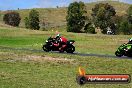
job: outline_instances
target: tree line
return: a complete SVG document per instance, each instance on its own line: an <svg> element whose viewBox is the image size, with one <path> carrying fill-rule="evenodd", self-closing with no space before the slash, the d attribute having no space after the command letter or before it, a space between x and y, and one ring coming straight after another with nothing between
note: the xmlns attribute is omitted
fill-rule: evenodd
<svg viewBox="0 0 132 88"><path fill-rule="evenodd" d="M68 8L66 20L67 20L67 31L74 32L82 32L95 33L95 28L99 28L103 34L107 34L107 31L110 29L113 35L114 34L132 34L132 5L130 6L126 12L128 14L126 14L122 16L120 16L116 15L116 11L115 8L107 3L103 4L105 3L99 3L94 6L94 8L92 8L91 18L86 15L87 11L86 12L86 7L84 3L80 1L81 2L74 2L70 4Z"/></svg>
<svg viewBox="0 0 132 88"><path fill-rule="evenodd" d="M114 34L132 34L132 5L130 6L126 12L127 14L120 16L116 15L116 11L114 7L113 6L108 4L109 3L100 3L96 4L92 10L91 17L87 16L87 12L86 7L84 3L85 2L79 1L81 2L76 2L70 3L70 5L68 7L66 19L67 23L67 32L74 32L78 33L80 32L91 33L95 34L96 33L95 30L97 28L99 28L103 34L107 34L108 30L109 30ZM24 19L25 25L26 28L35 30L39 30L40 29L39 22L40 24L39 17L39 12L34 9L32 9L29 13L29 15ZM19 26L21 19L21 18L18 12L14 12L8 12L4 15L3 20L5 23L6 24L13 26Z"/></svg>
<svg viewBox="0 0 132 88"><path fill-rule="evenodd" d="M33 9L29 12L29 16L25 17L24 22L25 20L25 27L31 29L35 30L39 30L40 26L39 25L39 12ZM14 11L10 11L8 12L3 16L3 20L5 23L5 24L17 27L18 26L19 26L21 19L21 18L18 12Z"/></svg>

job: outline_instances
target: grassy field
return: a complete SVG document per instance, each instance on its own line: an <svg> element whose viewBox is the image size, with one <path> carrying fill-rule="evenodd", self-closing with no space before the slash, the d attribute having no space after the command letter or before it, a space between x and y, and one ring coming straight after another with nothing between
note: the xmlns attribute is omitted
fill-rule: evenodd
<svg viewBox="0 0 132 88"><path fill-rule="evenodd" d="M80 87L85 88L89 87L90 88L130 88L132 87L132 83L128 84L88 84L81 86L76 83L76 76L78 73L78 67L81 66L85 69L88 74L120 74L120 73L124 74L128 74L132 75L132 60L130 59L119 59L113 58L89 57L73 55L60 54L41 52L36 52L16 50L12 50L0 49L0 87L3 88L70 88L78 88ZM61 34L69 39L73 39L75 40L76 52L86 53L105 54L114 55L114 53L118 46L128 40L128 38L132 36L130 35L101 35L95 34L73 33L61 32ZM0 47L5 46L3 47L21 48L19 49L24 48L41 50L42 45L49 36L52 35L52 36L56 34L56 32L46 31L40 31L30 30L19 28L0 27Z"/></svg>
<svg viewBox="0 0 132 88"><path fill-rule="evenodd" d="M78 70L79 66L81 66L85 69L87 74L128 74L132 75L132 60L130 59L121 59L101 57L80 56L76 55L69 55L57 53L36 52L24 50L16 50L18 49L33 49L42 50L42 46L45 42L46 39L50 36L54 36L60 31L59 33L63 36L67 37L69 39L73 39L77 42L75 42L76 52L85 53L99 54L114 55L114 53L119 46L125 42L127 42L131 35L108 35L96 34L74 33L69 33L65 32L66 19L66 14L67 8L48 8L44 9L35 9L39 11L40 15L40 21L44 21L49 22L52 27L53 31L42 31L30 30L22 28L16 28L6 25L2 23L2 18L5 12L1 11L0 14L0 88L81 88L132 88L132 83L126 84L88 84L81 86L76 83L76 75L78 74ZM116 9L117 13L117 15L122 15L127 13L125 12L130 5L128 4L117 2L106 2L112 5ZM30 10L26 9L28 10L17 10L20 14L22 18L21 22L20 27L24 27L24 18L29 15L28 14ZM97 2L95 3L90 3L86 4L87 12L89 13L86 15L90 16L91 12L91 10ZM3 47L18 48L15 50L3 49L1 48Z"/></svg>
<svg viewBox="0 0 132 88"><path fill-rule="evenodd" d="M117 49L119 45L123 44L124 42L128 41L128 39L132 36L130 35L114 35L108 36L110 35L93 34L77 33L71 33L63 32L59 32L61 35L67 37L70 41L70 39L74 39L76 42L75 41L76 50L77 52L86 53L90 53L107 54L114 55L115 50ZM45 42L46 39L51 36L55 36L58 32L54 31L41 31L29 30L18 28L10 28L2 27L4 28L0 28L0 42L1 40L0 44L1 46L10 47L21 48L36 49L40 50L42 46Z"/></svg>
<svg viewBox="0 0 132 88"><path fill-rule="evenodd" d="M109 58L88 57L70 56L62 55L60 58L60 55L52 54L50 55L55 57L53 58L45 56L48 54L43 53L35 54L37 53L25 52L21 52L21 55L19 51L16 52L20 54L13 53L14 51L11 53L10 53L6 51L0 53L0 63L0 87L3 88L24 88L22 87L31 88L56 88L78 88L80 87L85 88L89 87L90 88L96 88L94 87L103 88L131 88L132 84L132 83L128 84L88 84L81 86L76 83L76 76L78 73L78 68L79 66L83 66L88 74L112 74L118 74L120 73L125 74L127 73L132 74L132 64L131 66L132 60L125 60L121 59L121 60ZM30 58L29 56L30 54Z"/></svg>

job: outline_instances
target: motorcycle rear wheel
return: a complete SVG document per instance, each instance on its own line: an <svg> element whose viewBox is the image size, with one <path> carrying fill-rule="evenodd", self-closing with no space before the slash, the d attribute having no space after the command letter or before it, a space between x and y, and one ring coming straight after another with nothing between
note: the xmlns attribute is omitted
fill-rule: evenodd
<svg viewBox="0 0 132 88"><path fill-rule="evenodd" d="M126 55L128 57L132 57L132 51L128 51Z"/></svg>

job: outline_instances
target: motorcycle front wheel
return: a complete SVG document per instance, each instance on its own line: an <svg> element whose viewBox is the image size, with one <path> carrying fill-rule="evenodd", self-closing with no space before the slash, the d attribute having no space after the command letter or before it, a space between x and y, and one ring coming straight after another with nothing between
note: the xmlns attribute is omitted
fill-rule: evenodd
<svg viewBox="0 0 132 88"><path fill-rule="evenodd" d="M119 52L117 50L115 53L116 56L121 57L124 55Z"/></svg>
<svg viewBox="0 0 132 88"><path fill-rule="evenodd" d="M48 45L43 45L42 49L47 52L51 51L50 47L46 46Z"/></svg>
<svg viewBox="0 0 132 88"><path fill-rule="evenodd" d="M73 53L75 51L75 47L72 45L68 47L67 46L66 52L69 53Z"/></svg>

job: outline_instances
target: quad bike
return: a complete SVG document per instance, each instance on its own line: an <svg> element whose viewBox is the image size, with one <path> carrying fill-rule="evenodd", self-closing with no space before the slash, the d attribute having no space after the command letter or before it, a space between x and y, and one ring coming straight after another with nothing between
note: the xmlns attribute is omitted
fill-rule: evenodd
<svg viewBox="0 0 132 88"><path fill-rule="evenodd" d="M56 43L56 40L55 39L50 37L51 38L48 38L42 48L43 48L43 50L47 52L52 51L58 51L62 52L66 51L68 53L73 53L75 50L75 46L74 48L73 43L76 41L72 40L67 41L66 45L63 50L60 51L59 48L61 47L57 46L54 46L54 43Z"/></svg>
<svg viewBox="0 0 132 88"><path fill-rule="evenodd" d="M120 46L119 47L115 53L116 56L120 57L125 56L132 57L132 44L123 44Z"/></svg>

